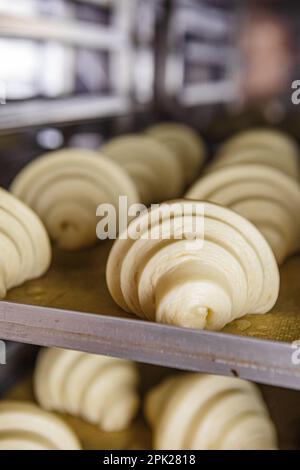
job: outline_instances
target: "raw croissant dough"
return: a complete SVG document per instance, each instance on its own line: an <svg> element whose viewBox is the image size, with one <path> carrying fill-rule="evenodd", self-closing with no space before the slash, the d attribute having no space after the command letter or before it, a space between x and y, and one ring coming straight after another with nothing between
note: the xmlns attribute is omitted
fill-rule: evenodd
<svg viewBox="0 0 300 470"><path fill-rule="evenodd" d="M241 163L250 163L265 164L278 169L295 179L299 179L299 154L297 144L291 137L284 133L277 130L263 129L253 129L239 133L230 139L226 141L220 149L213 164L209 166L209 171L215 168L230 164Z"/></svg>
<svg viewBox="0 0 300 470"><path fill-rule="evenodd" d="M47 233L42 223L38 217L31 209L5 190L0 187L0 298L4 298L8 289L18 286L28 280L39 277L45 273L50 265L51 257L51 247Z"/></svg>
<svg viewBox="0 0 300 470"><path fill-rule="evenodd" d="M147 205L181 195L183 190L183 180L181 168L174 153L164 145L149 136L134 134L124 135L111 140L106 144L100 148L101 152L108 157L116 162L126 170L136 184L143 203Z"/></svg>
<svg viewBox="0 0 300 470"><path fill-rule="evenodd" d="M38 358L34 376L34 388L36 397L40 405L45 409L66 412L79 417L100 427L105 431L119 431L127 428L136 414L139 406L138 385L138 372L135 364L128 361L102 356L89 354L76 351L50 348L41 351Z"/></svg>
<svg viewBox="0 0 300 470"><path fill-rule="evenodd" d="M81 448L79 441L69 426L53 414L40 409L38 406L26 402L10 401L0 401L0 450L80 450Z"/></svg>
<svg viewBox="0 0 300 470"><path fill-rule="evenodd" d="M206 149L203 141L195 131L186 125L169 122L163 122L155 125L147 129L147 133L167 146L176 156L180 165L182 173L184 176L185 184L189 184L196 179L202 166L203 166L206 156Z"/></svg>
<svg viewBox="0 0 300 470"><path fill-rule="evenodd" d="M255 224L265 237L272 248L279 265L290 255L298 251L300 247L300 224L298 215L300 210L300 186L298 180L298 160L297 149L292 141L275 131L257 130L243 133L230 140L221 151L221 156L210 166L208 175L201 178L192 186L186 194L186 199L207 200L221 204L234 210Z"/></svg>
<svg viewBox="0 0 300 470"><path fill-rule="evenodd" d="M237 149L220 156L217 155L216 159L207 167L206 173L210 173L217 170L234 165L249 164L261 164L278 170L285 174L291 178L298 180L298 173L299 175L297 159L294 154L283 154L281 150L277 149L258 147L246 147L241 149Z"/></svg>
<svg viewBox="0 0 300 470"><path fill-rule="evenodd" d="M287 256L299 250L300 246L300 221L298 216L300 209L300 187L298 183L278 170L262 165L236 165L216 171L204 177L195 183L186 194L187 199L198 200L207 200L224 205L235 211L255 224L268 241L274 253L278 263L282 263Z"/></svg>
<svg viewBox="0 0 300 470"><path fill-rule="evenodd" d="M119 196L124 195L128 197L128 205L138 202L138 195L134 184L124 170L108 159L99 157L99 153L90 150L66 149L45 155L33 161L22 170L12 184L11 191L35 210L44 222L51 238L59 244L61 248L72 250L91 245L96 242L96 208L102 203L110 203L117 209L119 205Z"/></svg>
<svg viewBox="0 0 300 470"><path fill-rule="evenodd" d="M158 208L144 212L130 223L126 233L121 234L113 246L108 261L106 275L109 290L116 303L126 310L132 312L141 317L156 321L180 326L218 330L224 327L227 323L248 313L266 313L272 308L276 301L279 289L279 276L277 264L271 249L259 231L247 220L230 210L214 204L183 200L162 204Z"/></svg>
<svg viewBox="0 0 300 470"><path fill-rule="evenodd" d="M154 433L154 450L268 450L277 448L276 431L257 387L249 382L238 379L211 375L195 374L191 373L168 378L147 395L145 407L145 413Z"/></svg>

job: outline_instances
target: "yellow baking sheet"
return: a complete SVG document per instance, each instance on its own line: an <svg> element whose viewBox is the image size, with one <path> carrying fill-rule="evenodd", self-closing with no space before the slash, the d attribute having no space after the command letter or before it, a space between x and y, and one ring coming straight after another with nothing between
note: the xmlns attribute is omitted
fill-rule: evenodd
<svg viewBox="0 0 300 470"><path fill-rule="evenodd" d="M92 248L78 252L64 252L54 248L52 265L49 271L43 278L29 282L22 286L12 290L8 293L7 300L28 304L75 310L77 311L121 317L132 317L117 306L111 298L107 289L105 279L105 269L107 257L111 246L111 242L103 242ZM280 296L273 311L265 315L248 315L239 320L233 322L225 327L224 331L235 334L289 342L300 338L300 256L295 256L287 261L281 269L281 285Z"/></svg>
<svg viewBox="0 0 300 470"><path fill-rule="evenodd" d="M103 450L107 449L116 450L131 450L146 449L151 447L151 434L141 417L137 418L128 429L121 432L111 433L102 432L99 428L84 421L66 414L56 413L59 416L70 425L75 432L79 439L84 450ZM32 384L31 380L27 380L14 388L7 394L6 398L27 401L34 401L32 389Z"/></svg>
<svg viewBox="0 0 300 470"><path fill-rule="evenodd" d="M140 413L128 429L122 432L112 433L105 433L98 428L83 421L65 414L57 414L61 417L70 425L77 435L84 450L135 450L152 449L151 445L152 437L151 432L144 419L141 405ZM300 449L300 392L271 386L258 385L262 392L278 434L280 449ZM142 403L145 392L167 375L176 373L176 371L161 367L139 364L140 375L141 379L141 393ZM32 378L22 381L10 390L4 398L35 402L32 387Z"/></svg>
<svg viewBox="0 0 300 470"><path fill-rule="evenodd" d="M57 415L63 418L73 429L77 435L84 449L89 450L128 450L151 449L151 432L144 419L143 414L143 398L149 389L160 381L164 377L170 373L174 374L174 371L167 368L163 368L144 364L136 364L139 369L141 405L139 413L137 417L129 427L129 428L121 432L109 433L101 431L98 427L90 424L78 418L65 414L57 413ZM12 388L9 391L4 398L9 399L35 402L31 377L18 383Z"/></svg>

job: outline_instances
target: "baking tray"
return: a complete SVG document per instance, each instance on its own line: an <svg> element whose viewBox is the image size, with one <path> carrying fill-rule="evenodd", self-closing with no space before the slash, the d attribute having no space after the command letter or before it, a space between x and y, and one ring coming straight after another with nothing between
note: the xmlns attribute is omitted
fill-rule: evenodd
<svg viewBox="0 0 300 470"><path fill-rule="evenodd" d="M29 282L24 285L9 292L6 301L0 302L0 335L2 339L37 345L61 347L124 358L186 370L194 370L220 374L238 376L258 382L300 389L300 365L294 364L291 358L296 351L292 347L292 342L300 338L300 291L299 286L300 256L292 258L286 262L281 271L281 293L276 306L271 313L264 315L249 315L226 326L223 332L200 331L147 322L143 321L124 312L113 302L106 287L105 278L105 268L111 242L103 242L90 249L74 253L63 252L55 248L51 269L43 278Z"/></svg>
<svg viewBox="0 0 300 470"><path fill-rule="evenodd" d="M151 431L143 418L142 405L138 415L129 428L121 432L107 433L102 431L97 427L72 416L65 414L58 413L58 415L72 427L78 436L85 450L136 450L151 449L152 445L152 438ZM291 450L300 448L300 418L299 395L298 391L270 386L260 386L261 391L267 404L269 411L278 433L279 447L282 450ZM147 391L164 377L174 372L169 369L155 366L151 366L144 364L140 364L139 369L141 380L140 394L142 398ZM4 394L4 398L35 402L32 386L32 379L30 375L25 379L21 379ZM21 356L19 351L16 356Z"/></svg>
<svg viewBox="0 0 300 470"><path fill-rule="evenodd" d="M62 413L56 413L73 428L81 443L84 450L139 450L151 448L151 433L144 420L141 414L141 412L128 429L120 432L109 433L101 431L97 426L88 423L78 418ZM35 402L32 387L32 383L31 378L20 382L12 388L5 394L4 398L16 400Z"/></svg>

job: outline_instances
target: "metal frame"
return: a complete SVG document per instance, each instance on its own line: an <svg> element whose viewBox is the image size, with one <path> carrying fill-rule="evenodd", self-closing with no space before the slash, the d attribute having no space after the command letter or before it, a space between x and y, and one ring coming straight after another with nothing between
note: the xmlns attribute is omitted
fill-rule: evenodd
<svg viewBox="0 0 300 470"><path fill-rule="evenodd" d="M118 117L126 113L133 113L134 99L134 51L133 36L136 0L112 0L110 1L88 1L99 7L104 6L111 9L112 15L112 24L108 26L91 24L83 21L67 19L58 20L7 15L0 15L0 37L7 38L21 38L42 41L55 41L70 46L83 47L93 50L106 50L109 54L109 80L111 84L111 96L101 95L73 96L69 98L43 99L37 99L16 103L8 103L0 108L0 131L9 131L33 127L38 125L71 123L106 117Z"/></svg>
<svg viewBox="0 0 300 470"><path fill-rule="evenodd" d="M75 123L94 119L116 117L126 114L130 114L135 111L127 97L119 96L93 96L81 96L69 98L50 100L32 100L16 104L5 105L1 107L0 120L0 131L6 132L19 129L52 124Z"/></svg>
<svg viewBox="0 0 300 470"><path fill-rule="evenodd" d="M51 40L82 47L101 49L117 50L121 46L124 39L122 31L97 25L86 23L81 21L59 20L61 21L38 18L26 18L1 15L0 22L0 36L8 38L18 38L38 40Z"/></svg>
<svg viewBox="0 0 300 470"><path fill-rule="evenodd" d="M165 73L163 81L163 94L177 102L180 107L191 107L210 104L233 102L238 98L239 92L237 78L234 72L238 59L231 44L235 35L234 27L235 17L227 12L222 12L209 5L202 6L191 0L184 3L173 5L169 21L169 26L166 38L166 47L167 53L165 59ZM214 61L208 56L214 56L216 61L224 66L224 78L218 81L206 81L193 84L185 83L184 73L185 67L184 59L177 44L184 44L186 32L200 32L211 42L216 38L224 40L224 44L202 44L194 39L187 48L185 58L202 64L208 69ZM219 60L222 53L223 59Z"/></svg>
<svg viewBox="0 0 300 470"><path fill-rule="evenodd" d="M300 367L292 364L292 346L287 343L248 338L227 334L185 329L137 320L125 319L107 316L4 302L0 302L0 329L2 339L50 347L60 347L130 359L141 362L181 369L236 376L262 383L300 390Z"/></svg>
<svg viewBox="0 0 300 470"><path fill-rule="evenodd" d="M142 362L183 369L238 376L258 382L293 388L300 391L300 367L293 365L291 344L237 336L228 334L192 330L135 320L129 320L113 317L4 302L0 302L0 335L2 339L44 346L55 346L126 358ZM118 75L118 68L133 61L128 41L132 16L123 16L121 10L115 16L113 29L108 31L89 26L87 32L78 34L78 24L64 28L65 23L58 26L45 19L44 30L39 24L32 23L31 36L41 39L55 38L73 44L87 45L98 48L107 47L114 55L112 70L117 80L113 80L115 95L107 97L98 96L68 98L50 101L37 100L16 104L11 104L1 107L0 122L0 131L7 131L49 124L58 124L125 115L130 115L133 111L129 96L131 84L131 75ZM229 85L230 97L234 96L235 83L228 83L229 71L225 81L214 84L212 89L205 83L196 84L186 88L180 97L181 105L200 104L211 104L214 98L219 102L221 97L228 97L228 88L224 94L224 86ZM13 23L0 19L0 34L22 37L29 32L27 26L19 18L14 29L7 30ZM177 72L181 79L182 60L177 58L176 50L168 56L172 73L168 75L174 79L174 68ZM181 89L180 81L163 83L163 92L171 96ZM113 34L123 21L127 39L121 46L121 58L118 47L121 36ZM106 0L85 0L98 5L107 4ZM116 0L113 4L124 4L126 0ZM128 15L128 9L122 9ZM195 22L198 18L190 17ZM46 27L50 26L50 30L46 31ZM186 27L189 20L185 20Z"/></svg>

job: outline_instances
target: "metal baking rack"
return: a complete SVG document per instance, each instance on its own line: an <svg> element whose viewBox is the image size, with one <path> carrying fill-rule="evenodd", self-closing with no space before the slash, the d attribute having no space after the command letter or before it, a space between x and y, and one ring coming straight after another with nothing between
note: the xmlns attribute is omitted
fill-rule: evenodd
<svg viewBox="0 0 300 470"><path fill-rule="evenodd" d="M91 121L99 124L99 132L104 119L119 122L120 116L131 117L140 107L149 112L155 110L156 116L177 118L179 114L193 116L189 106L192 102L198 115L211 116L209 105L234 100L236 95L235 70L239 61L234 48L234 41L236 17L224 2L211 2L223 6L210 6L210 2L176 1L170 12L166 7L167 2L157 0L149 3L143 0L79 1L74 4L89 4L109 12L103 25L96 28L81 17L67 16L57 21L47 16L40 22L21 15L0 15L0 36L9 39L28 39L41 45L55 40L70 52L80 46L94 50L105 51L106 77L104 81L109 83L109 89L103 88L101 92L81 94L75 87L72 93L54 97L36 96L32 99L11 101L0 107L0 130L2 134L15 134L5 140L6 148L18 142L21 134L34 141L36 131L44 127L69 129L75 123L75 132ZM0 336L5 340L36 345L63 347L133 359L137 361L188 370L196 370L242 377L263 383L300 389L300 365L293 359L297 353L297 343L292 343L300 338L300 293L299 288L300 256L289 259L282 269L282 282L280 298L272 313L262 316L248 316L229 325L221 332L198 331L141 321L122 312L113 302L106 289L104 270L110 245L99 243L95 248L77 253L61 253L55 249L53 265L46 276L9 292L7 300L0 302ZM0 161L1 179L6 172L14 152L8 152L8 156L3 155ZM201 23L201 36L186 33L198 29L199 15L206 20ZM12 166L11 173L31 156L24 151L23 159ZM160 29L154 21L158 11L160 19ZM137 19L133 12L142 12L142 18ZM206 67L207 81L203 80L203 71ZM217 70L218 81L211 80ZM43 152L35 148L32 155ZM183 62L183 50L188 63ZM227 54L232 60L222 60ZM134 55L134 68L130 66Z"/></svg>

